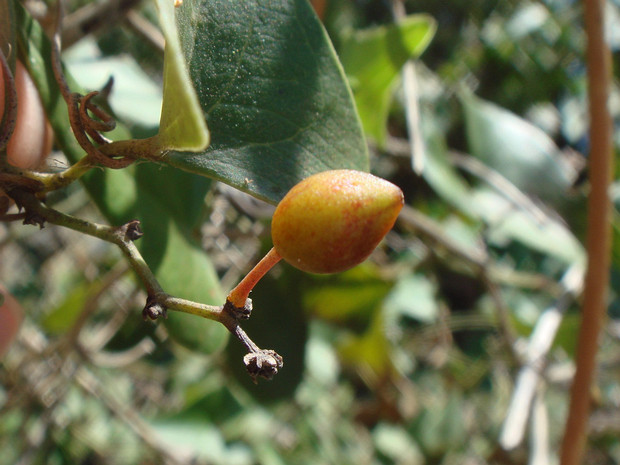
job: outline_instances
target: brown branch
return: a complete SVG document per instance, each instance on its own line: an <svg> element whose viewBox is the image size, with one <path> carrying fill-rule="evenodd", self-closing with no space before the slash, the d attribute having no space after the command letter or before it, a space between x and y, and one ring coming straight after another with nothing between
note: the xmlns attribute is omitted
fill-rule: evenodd
<svg viewBox="0 0 620 465"><path fill-rule="evenodd" d="M583 318L579 334L576 357L576 371L572 385L570 405L561 452L561 465L576 465L582 462L587 436L587 426L591 404L590 394L595 372L595 359L598 349L599 336L606 311L606 300L609 275L611 240L611 203L608 193L613 171L612 123L608 107L611 71L611 55L604 36L604 2L600 0L584 0L585 24L587 36L588 86L590 123L590 192L588 200L588 216L586 245L588 254L588 263L584 291Z"/></svg>

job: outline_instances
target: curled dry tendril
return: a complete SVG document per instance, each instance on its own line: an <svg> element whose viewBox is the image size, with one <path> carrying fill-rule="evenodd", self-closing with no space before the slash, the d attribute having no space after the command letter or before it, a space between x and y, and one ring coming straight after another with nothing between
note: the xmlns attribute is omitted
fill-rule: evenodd
<svg viewBox="0 0 620 465"><path fill-rule="evenodd" d="M84 96L80 94L71 92L64 76L60 56L61 45L60 28L62 13L61 1L57 1L56 22L52 43L52 65L55 77L63 97L68 107L69 119L72 130L77 141L92 162L108 168L117 169L125 168L134 162L134 158L123 154L118 156L105 154L94 144L101 146L111 142L100 133L110 131L115 128L115 122L110 115L90 100L100 93L91 92Z"/></svg>

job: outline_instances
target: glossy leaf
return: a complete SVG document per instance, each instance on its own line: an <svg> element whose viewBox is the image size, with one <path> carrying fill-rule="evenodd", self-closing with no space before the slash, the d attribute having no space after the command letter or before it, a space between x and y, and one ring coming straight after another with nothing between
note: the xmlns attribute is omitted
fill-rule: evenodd
<svg viewBox="0 0 620 465"><path fill-rule="evenodd" d="M187 0L177 10L177 21L184 55L211 132L212 141L208 150L198 154L173 152L164 157L163 161L180 168L218 179L260 198L276 204L292 186L311 174L333 168L350 168L368 171L368 153L351 93L332 46L322 26L306 0L245 0L242 6L227 1Z"/></svg>
<svg viewBox="0 0 620 465"><path fill-rule="evenodd" d="M435 22L431 17L424 15L413 15L405 18L399 23L354 32L343 42L340 52L341 60L352 85L358 110L366 133L381 145L385 140L388 111L393 87L402 68L406 61L419 56L426 48L435 32Z"/></svg>
<svg viewBox="0 0 620 465"><path fill-rule="evenodd" d="M162 149L180 150L194 152L204 150L209 144L209 132L187 69L187 65L183 57L175 20L175 10L172 0L157 0L160 17L160 24L166 41L164 57L164 80L163 99L160 124L157 140Z"/></svg>

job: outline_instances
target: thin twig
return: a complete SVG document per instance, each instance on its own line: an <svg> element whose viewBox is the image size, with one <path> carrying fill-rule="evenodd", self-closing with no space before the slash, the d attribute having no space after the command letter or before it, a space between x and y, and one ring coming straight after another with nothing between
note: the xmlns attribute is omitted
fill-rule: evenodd
<svg viewBox="0 0 620 465"><path fill-rule="evenodd" d="M163 290L130 237L127 237L129 230L136 223L129 223L118 228L86 221L60 212L48 207L42 203L32 194L22 190L14 189L8 193L21 207L25 208L27 216L26 221L30 224L38 224L42 226L46 222L68 228L100 239L117 245L121 250L128 260L130 265L139 277L150 296L171 310L177 310L195 314L218 321L222 320L222 307L206 305L174 298L165 294Z"/></svg>
<svg viewBox="0 0 620 465"><path fill-rule="evenodd" d="M55 366L60 360L53 360L50 356L51 347L40 332L30 328L29 334L20 336L20 341L24 347L32 356L32 360L44 367L44 379L34 378L33 374L37 373L41 377L41 370L33 370L31 365L26 365L26 369L22 368L23 363L19 366L11 367L27 377L27 384L29 392L45 407L46 414L50 423L54 421L56 416L55 405L59 404L63 396L68 392L70 385L67 380L72 380L89 394L101 400L113 415L125 422L144 443L154 451L167 463L178 465L186 462L179 458L177 453L163 443L161 439L132 406L119 401L118 396L113 393L85 367L75 364L66 357L60 366ZM49 391L56 387L55 393Z"/></svg>
<svg viewBox="0 0 620 465"><path fill-rule="evenodd" d="M23 213L13 213L2 215L0 215L0 222L6 222L19 221L24 220L25 216L25 213L21 212Z"/></svg>
<svg viewBox="0 0 620 465"><path fill-rule="evenodd" d="M580 292L583 284L583 271L581 265L573 265L566 272L561 281L565 293L541 314L531 334L525 357L525 363L518 373L513 394L499 438L499 443L502 448L508 450L514 449L522 442L535 395L540 384L547 354L551 348L563 316L566 310Z"/></svg>
<svg viewBox="0 0 620 465"><path fill-rule="evenodd" d="M131 364L139 360L144 356L153 352L156 347L154 342L150 337L146 337L130 348L122 351L114 352L97 351L89 354L88 357L97 366L109 368L121 368Z"/></svg>
<svg viewBox="0 0 620 465"><path fill-rule="evenodd" d="M612 207L609 193L614 165L612 135L613 127L608 105L611 82L611 53L605 39L605 2L601 0L585 0L584 5L587 40L587 65L591 147L589 156L590 190L588 201L587 238L588 265L585 281L582 321L579 333L576 357L576 371L572 385L569 412L561 452L561 465L576 465L582 462L585 448L591 401L591 389L594 377L599 338L607 306L607 291L611 258L611 233Z"/></svg>

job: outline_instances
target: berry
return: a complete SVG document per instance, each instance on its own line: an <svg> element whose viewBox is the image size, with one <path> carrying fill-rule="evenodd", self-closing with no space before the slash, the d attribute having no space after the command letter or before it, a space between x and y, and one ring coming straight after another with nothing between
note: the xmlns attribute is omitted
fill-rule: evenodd
<svg viewBox="0 0 620 465"><path fill-rule="evenodd" d="M302 270L314 273L334 273L346 270L364 261L392 227L403 205L403 193L398 187L387 181L367 173L351 170L333 170L310 176L293 187L279 203L272 220L272 237L275 250L285 261Z"/></svg>
<svg viewBox="0 0 620 465"><path fill-rule="evenodd" d="M274 246L267 254L228 295L227 302L235 314L248 314L252 304L247 300L250 292L259 280L281 259L304 271L315 273L335 273L344 271L364 261L392 227L404 203L403 192L392 183L367 173L351 170L334 170L317 174L304 179L290 190L276 208L272 221L272 237Z"/></svg>

